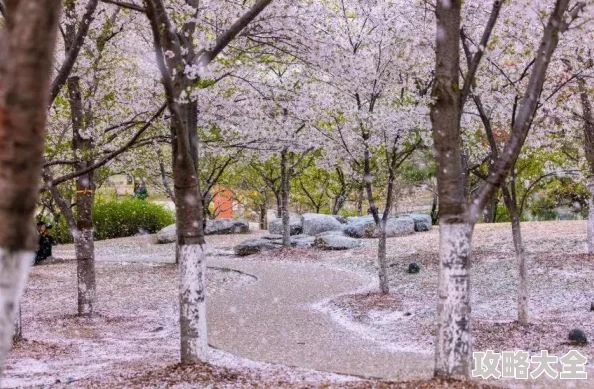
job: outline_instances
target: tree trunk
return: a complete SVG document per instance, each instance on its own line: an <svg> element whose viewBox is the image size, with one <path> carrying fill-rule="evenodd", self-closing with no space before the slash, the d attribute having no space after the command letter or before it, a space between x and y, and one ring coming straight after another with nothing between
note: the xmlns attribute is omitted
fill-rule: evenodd
<svg viewBox="0 0 594 389"><path fill-rule="evenodd" d="M495 223L498 203L498 198L495 194L487 206L484 213L484 222L487 223Z"/></svg>
<svg viewBox="0 0 594 389"><path fill-rule="evenodd" d="M378 227L379 236L378 251L378 266L379 284L381 293L385 294L389 294L389 279L387 269L386 246L386 221L383 219Z"/></svg>
<svg viewBox="0 0 594 389"><path fill-rule="evenodd" d="M332 210L332 215L338 215L339 213L342 209L343 208L346 201L346 194L344 193L340 193L339 195L334 198L334 200Z"/></svg>
<svg viewBox="0 0 594 389"><path fill-rule="evenodd" d="M464 220L466 205L465 183L459 135L461 104L459 85L461 0L452 0L448 2L438 0L436 9L437 29L442 32L436 41L436 77L432 92L435 102L431 108L431 118L436 159L436 173L438 185L440 227L438 309L438 323L434 373L436 377L451 378L465 378L470 376L472 355L470 324L470 296L469 273L471 246L472 224Z"/></svg>
<svg viewBox="0 0 594 389"><path fill-rule="evenodd" d="M77 230L74 234L74 242L77 265L78 316L92 316L94 313L94 309L96 302L96 281L94 259L94 243L92 223L89 219L92 205L92 200L80 198L88 196L78 196L78 207L79 216L81 212L88 214L77 221ZM77 188L80 187L77 179ZM85 204L81 205L81 199Z"/></svg>
<svg viewBox="0 0 594 389"><path fill-rule="evenodd" d="M466 378L470 376L472 362L472 348L470 332L470 291L469 274L472 234L474 225L516 161L527 136L535 113L538 108L538 97L542 91L549 63L558 43L560 34L568 28L573 18L566 15L570 0L557 0L547 23L530 75L528 84L520 101L510 136L489 174L489 178L479 190L472 202L466 203L461 153L460 122L465 101L469 94L475 74L483 54L482 50L475 53L470 61L465 83L461 89L459 77L460 63L461 0L436 1L437 38L436 43L435 79L432 92L433 102L430 113L434 143L440 210L440 264L437 343L436 350L435 376L447 378ZM483 48L487 45L503 2L495 1L480 43ZM580 3L571 11L575 17L585 5Z"/></svg>
<svg viewBox="0 0 594 389"><path fill-rule="evenodd" d="M186 129L177 128L172 123L173 149L173 170L176 217L177 238L180 278L180 323L181 363L189 363L208 362L208 349L206 323L205 286L205 273L206 245L203 228L204 214L201 192L198 177L197 108L196 102L180 105ZM190 149L186 150L184 145L189 145ZM181 137L187 137L185 142Z"/></svg>
<svg viewBox="0 0 594 389"><path fill-rule="evenodd" d="M465 223L448 223L442 220L440 227L440 244L439 255L440 259L438 301L438 327L435 360L435 376L444 377L462 378L470 376L472 355L471 331L470 282L469 274L471 251L471 241L473 225Z"/></svg>
<svg viewBox="0 0 594 389"><path fill-rule="evenodd" d="M35 259L36 236L34 232L33 221L41 174L45 136L46 110L49 99L49 87L57 27L60 19L61 2L56 0L23 0L5 2L5 21L0 43L0 219L7 228L0 229L0 377L4 369L5 359L12 342L17 308L25 286L30 267Z"/></svg>
<svg viewBox="0 0 594 389"><path fill-rule="evenodd" d="M290 168L286 165L288 165L287 156L288 153L285 147L281 153L281 197L282 199L281 204L281 208L282 226L283 236L282 241L283 247L290 247L290 226L289 203L290 181Z"/></svg>
<svg viewBox="0 0 594 389"><path fill-rule="evenodd" d="M276 190L274 193L276 201L277 210L276 215L277 218L281 218L282 216L282 196L280 192L277 193Z"/></svg>
<svg viewBox="0 0 594 389"><path fill-rule="evenodd" d="M267 209L266 205L261 205L259 215L259 226L260 230L267 230Z"/></svg>
<svg viewBox="0 0 594 389"><path fill-rule="evenodd" d="M364 196L364 186L361 186L359 189L357 198L356 205L357 216L362 216L363 214L363 209L362 211Z"/></svg>
<svg viewBox="0 0 594 389"><path fill-rule="evenodd" d="M590 176L586 180L587 187L590 193L588 200L588 206L587 233L587 245L589 254L594 254L594 170L590 172Z"/></svg>
<svg viewBox="0 0 594 389"><path fill-rule="evenodd" d="M516 255L517 275L517 299L518 321L524 325L528 324L529 319L528 298L528 290L526 268L526 262L525 253L521 233L520 216L517 207L517 203L513 195L510 191L506 184L503 184L502 189L505 204L510 214L512 229L512 236Z"/></svg>
<svg viewBox="0 0 594 389"><path fill-rule="evenodd" d="M93 316L96 301L96 280L94 258L94 245L92 211L94 194L94 172L92 171L76 178L77 229L73 236L77 264L78 316ZM78 157L83 159L76 166L79 171L93 165L93 160L86 156L94 147L92 140L81 135L81 131L86 125L83 110L83 104L80 89L80 81L78 77L70 77L67 82L68 94L71 111L71 117L73 128L73 148Z"/></svg>
<svg viewBox="0 0 594 389"><path fill-rule="evenodd" d="M438 209L438 197L437 193L433 193L432 205L430 214L433 226L437 224L439 220Z"/></svg>
<svg viewBox="0 0 594 389"><path fill-rule="evenodd" d="M196 65L204 70L213 59L269 4L272 0L260 0L225 32L210 51L198 50L194 41L185 39L192 36L196 28L196 21L191 19L185 23L180 31L176 31L162 0L146 0L145 13L151 25L157 62L166 94L168 107L171 114L171 125L173 152L174 193L176 200L176 220L180 275L180 313L181 363L207 362L208 344L207 339L205 293L205 266L206 252L203 223L202 194L198 177L198 142L197 119L198 108L196 102L180 103L180 96L188 92L197 85L197 81L177 72L187 64ZM198 12L198 2L188 2L187 7ZM164 51L172 51L178 54L173 57L164 55Z"/></svg>
<svg viewBox="0 0 594 389"><path fill-rule="evenodd" d="M12 341L13 339L13 344L15 344L19 342L23 339L22 336L22 308L20 302L19 304L16 311L14 323L14 331Z"/></svg>
<svg viewBox="0 0 594 389"><path fill-rule="evenodd" d="M587 231L588 254L594 254L594 117L587 87L586 80L582 77L578 77L578 88L580 93L580 97L582 109L582 114L584 137L584 153L588 163L587 186L590 192Z"/></svg>

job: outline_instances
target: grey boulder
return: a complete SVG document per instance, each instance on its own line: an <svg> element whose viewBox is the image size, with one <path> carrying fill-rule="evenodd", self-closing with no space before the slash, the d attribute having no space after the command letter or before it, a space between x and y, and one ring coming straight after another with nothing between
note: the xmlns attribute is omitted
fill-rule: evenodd
<svg viewBox="0 0 594 389"><path fill-rule="evenodd" d="M249 224L246 220L242 219L216 219L214 220L207 220L207 224L205 230L205 235L215 235L236 234L249 233Z"/></svg>
<svg viewBox="0 0 594 389"><path fill-rule="evenodd" d="M249 233L249 223L243 219L217 219L213 220L207 220L207 223L205 231L205 235L234 234L245 233ZM176 225L172 224L164 228L157 233L157 242L161 244L174 243L176 242Z"/></svg>
<svg viewBox="0 0 594 389"><path fill-rule="evenodd" d="M235 254L239 256L245 256L259 253L265 250L270 250L282 247L279 241L272 240L268 239L254 239L245 241L237 245L233 249Z"/></svg>
<svg viewBox="0 0 594 389"><path fill-rule="evenodd" d="M432 227L432 220L430 215L426 214L408 214L402 216L412 218L415 224L415 231L418 232L422 232L429 231Z"/></svg>
<svg viewBox="0 0 594 389"><path fill-rule="evenodd" d="M323 232L317 235L317 237L324 236L346 236L346 234L341 230L332 230L334 231L329 231Z"/></svg>
<svg viewBox="0 0 594 389"><path fill-rule="evenodd" d="M372 216L366 216L364 217L356 217L348 218L348 224L343 230L347 236L355 238L379 238L379 231ZM393 237L404 236L415 232L415 221L410 217L389 217L386 223L386 237Z"/></svg>
<svg viewBox="0 0 594 389"><path fill-rule="evenodd" d="M314 248L315 247L325 250L346 250L358 247L362 244L359 240L351 238L345 236L335 235L320 235L315 238L314 244Z"/></svg>
<svg viewBox="0 0 594 389"><path fill-rule="evenodd" d="M347 224L348 221L346 217L338 215L332 215L332 217L333 217L342 224Z"/></svg>
<svg viewBox="0 0 594 389"><path fill-rule="evenodd" d="M308 248L313 246L315 241L314 237L302 234L298 235L296 235L291 237L291 246L299 248Z"/></svg>
<svg viewBox="0 0 594 389"><path fill-rule="evenodd" d="M177 239L176 236L176 228L175 223L164 228L157 233L157 242L161 244L174 243L175 243Z"/></svg>
<svg viewBox="0 0 594 389"><path fill-rule="evenodd" d="M321 214L307 213L302 216L303 234L311 236L315 236L321 233L329 231L342 231L343 226L334 216Z"/></svg>
<svg viewBox="0 0 594 389"><path fill-rule="evenodd" d="M302 226L302 220L300 216L291 215L289 219L290 231L290 235L296 235L301 234L303 229ZM269 224L268 230L270 234L277 234L282 235L282 218L278 218L273 220Z"/></svg>

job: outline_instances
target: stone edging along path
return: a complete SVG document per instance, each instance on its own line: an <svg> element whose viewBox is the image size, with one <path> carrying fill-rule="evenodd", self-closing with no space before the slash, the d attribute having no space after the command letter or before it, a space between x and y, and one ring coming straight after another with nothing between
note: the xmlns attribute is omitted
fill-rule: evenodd
<svg viewBox="0 0 594 389"><path fill-rule="evenodd" d="M355 291L368 285L368 278L352 272L303 263L251 261L210 257L207 262L208 267L222 267L243 272L255 276L258 281L235 290L212 296L208 301L207 316L209 327L209 343L215 347L248 359L371 378L379 378L395 380L406 380L431 377L434 360L431 355L408 352L389 352L372 341L363 339L334 321L328 316L312 308L315 304L334 296Z"/></svg>

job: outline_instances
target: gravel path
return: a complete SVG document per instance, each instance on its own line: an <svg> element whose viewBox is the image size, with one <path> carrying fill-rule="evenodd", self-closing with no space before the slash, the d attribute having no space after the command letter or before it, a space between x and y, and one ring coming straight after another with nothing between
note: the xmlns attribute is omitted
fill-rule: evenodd
<svg viewBox="0 0 594 389"><path fill-rule="evenodd" d="M313 305L332 296L356 290L369 284L370 279L355 273L303 263L247 261L232 259L210 259L207 264L239 270L257 277L258 281L246 286L236 293L227 293L215 296L210 300L208 308L208 319L210 327L210 344L245 358L359 376L399 380L405 380L430 377L432 370L432 355L409 352L393 353L379 348L375 343L362 339L352 332L339 325L326 315L314 309Z"/></svg>

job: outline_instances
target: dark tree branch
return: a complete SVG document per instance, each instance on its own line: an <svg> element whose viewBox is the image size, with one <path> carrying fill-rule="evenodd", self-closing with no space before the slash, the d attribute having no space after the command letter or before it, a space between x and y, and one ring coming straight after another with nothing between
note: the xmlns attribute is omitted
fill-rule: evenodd
<svg viewBox="0 0 594 389"><path fill-rule="evenodd" d="M203 52L199 59L199 65L205 67L216 58L216 57L224 48L228 46L231 41L253 20L274 0L258 0L252 7L252 8L237 20L230 28L217 38L215 46L210 50Z"/></svg>
<svg viewBox="0 0 594 389"><path fill-rule="evenodd" d="M481 60L488 44L491 34L498 18L503 1L499 0L494 0L489 19L476 52L472 58L467 74L464 81L463 89L460 96L460 103L461 111L466 101ZM461 33L464 38L465 35L463 29L462 29Z"/></svg>
<svg viewBox="0 0 594 389"><path fill-rule="evenodd" d="M100 0L90 0L87 6L72 45L68 50L66 57L55 78L51 86L51 90L50 107L53 103L53 102L61 90L72 70L89 30L91 24L94 19L94 14Z"/></svg>
<svg viewBox="0 0 594 389"><path fill-rule="evenodd" d="M142 7L132 3L122 2L114 0L101 0L101 2L109 4L116 5L122 8L131 10L142 13L147 13L146 9Z"/></svg>
<svg viewBox="0 0 594 389"><path fill-rule="evenodd" d="M560 33L568 27L564 17L569 5L569 0L557 0L553 11L549 19L540 44L527 87L519 105L510 137L505 146L502 153L495 163L491 173L468 209L467 220L476 222L490 198L503 181L505 176L514 165L527 136L538 104L538 98L541 94L550 60L559 42Z"/></svg>
<svg viewBox="0 0 594 389"><path fill-rule="evenodd" d="M87 167L78 171L68 174L58 178L51 183L55 186L80 176L97 169L103 166L130 148L147 129L151 127L152 123L164 112L166 105L164 104L146 124L142 127L120 148L112 152L102 159Z"/></svg>

